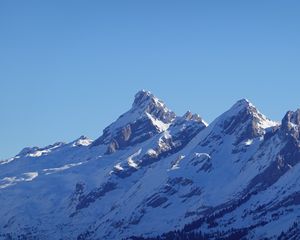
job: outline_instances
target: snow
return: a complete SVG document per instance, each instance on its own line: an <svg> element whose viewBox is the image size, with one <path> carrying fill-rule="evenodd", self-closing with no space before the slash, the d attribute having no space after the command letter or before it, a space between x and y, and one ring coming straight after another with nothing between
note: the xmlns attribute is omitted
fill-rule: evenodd
<svg viewBox="0 0 300 240"><path fill-rule="evenodd" d="M28 173L24 173L19 177L15 176L11 177L6 177L1 180L0 181L0 189L7 188L7 187L12 186L18 183L23 182L29 182L35 179L39 175L38 172L26 172Z"/></svg>
<svg viewBox="0 0 300 240"><path fill-rule="evenodd" d="M27 157L32 157L36 158L37 157L41 157L42 155L46 155L50 153L56 149L57 149L63 146L65 144L60 142L59 142L57 143L56 143L47 147L43 148L44 149L39 149L33 152L26 154Z"/></svg>
<svg viewBox="0 0 300 240"><path fill-rule="evenodd" d="M92 144L93 142L94 141L85 137L82 137L80 138L72 144L73 147L82 146L88 146Z"/></svg>
<svg viewBox="0 0 300 240"><path fill-rule="evenodd" d="M27 172L29 173L24 173L24 177L25 181L31 181L37 177L38 177L38 172Z"/></svg>
<svg viewBox="0 0 300 240"><path fill-rule="evenodd" d="M46 154L50 153L52 151L49 149L45 149L47 150L40 150L33 153L27 154L28 157L39 157Z"/></svg>
<svg viewBox="0 0 300 240"><path fill-rule="evenodd" d="M77 163L73 163L67 164L63 166L54 168L43 169L42 171L45 172L46 175L50 175L51 174L60 172L74 167L79 166L86 163L87 162L81 162Z"/></svg>
<svg viewBox="0 0 300 240"><path fill-rule="evenodd" d="M142 151L142 149L139 149L139 150L130 156L127 160L127 162L129 166L134 168L136 169L138 168L138 164L132 159L140 155Z"/></svg>
<svg viewBox="0 0 300 240"><path fill-rule="evenodd" d="M17 156L15 157L4 160L1 160L0 163L0 165L7 164L21 157Z"/></svg>
<svg viewBox="0 0 300 240"><path fill-rule="evenodd" d="M122 166L121 167L121 163L119 163L115 165L114 168L115 169L118 171L123 171L124 170Z"/></svg>
<svg viewBox="0 0 300 240"><path fill-rule="evenodd" d="M184 155L180 155L176 160L174 164L173 163L170 170L174 170L179 169L179 167L181 160L182 160L186 157Z"/></svg>
<svg viewBox="0 0 300 240"><path fill-rule="evenodd" d="M146 154L154 156L158 154L157 153L154 149L151 148L147 150Z"/></svg>
<svg viewBox="0 0 300 240"><path fill-rule="evenodd" d="M147 113L146 114L151 121L152 121L153 125L157 127L157 128L160 132L164 132L165 131L169 128L170 124L163 123L163 122L153 117L151 114Z"/></svg>
<svg viewBox="0 0 300 240"><path fill-rule="evenodd" d="M253 143L253 139L247 139L249 140L245 141L245 145L248 146L252 144Z"/></svg>
<svg viewBox="0 0 300 240"><path fill-rule="evenodd" d="M279 125L279 123L275 121L272 121L268 119L264 116L263 118L264 120L258 123L258 126L263 129L265 129L277 126Z"/></svg>
<svg viewBox="0 0 300 240"><path fill-rule="evenodd" d="M202 120L202 122L205 126L206 127L210 126L209 125L205 120Z"/></svg>
<svg viewBox="0 0 300 240"><path fill-rule="evenodd" d="M200 158L202 157L206 157L210 159L212 157L207 153L194 153L195 157Z"/></svg>

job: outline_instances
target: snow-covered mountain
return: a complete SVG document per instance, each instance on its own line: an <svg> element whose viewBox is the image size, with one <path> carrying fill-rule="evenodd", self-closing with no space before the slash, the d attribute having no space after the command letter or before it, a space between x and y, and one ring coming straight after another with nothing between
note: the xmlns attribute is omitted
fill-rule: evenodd
<svg viewBox="0 0 300 240"><path fill-rule="evenodd" d="M183 116L176 116L163 102L147 91L140 91L136 95L131 109L106 128L101 136L94 141L84 136L69 143L57 143L43 148L37 147L25 148L13 158L0 161L0 239L162 239L300 239L300 163L300 110L287 112L281 123L271 121L261 113L248 100L242 99L208 125L199 115L188 112Z"/></svg>

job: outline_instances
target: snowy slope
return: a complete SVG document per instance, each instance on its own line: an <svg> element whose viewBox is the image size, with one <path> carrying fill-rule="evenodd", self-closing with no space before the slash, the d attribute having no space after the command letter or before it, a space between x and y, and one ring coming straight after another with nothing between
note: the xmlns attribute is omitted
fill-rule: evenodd
<svg viewBox="0 0 300 240"><path fill-rule="evenodd" d="M14 157L0 162L0 239L149 239L159 236L166 240L166 232L172 236L180 231L182 240L189 234L200 231L206 239L241 239L276 239L280 237L300 237L300 232L296 222L300 215L300 178L298 177L300 156L300 110L288 112L280 124L270 120L257 110L255 106L245 99L239 101L209 125L198 115L188 112L183 116L177 116L160 100L151 93L143 90L137 93L131 108L103 131L102 135L94 141L83 136L70 143L57 143L43 148L35 147L24 149Z"/></svg>

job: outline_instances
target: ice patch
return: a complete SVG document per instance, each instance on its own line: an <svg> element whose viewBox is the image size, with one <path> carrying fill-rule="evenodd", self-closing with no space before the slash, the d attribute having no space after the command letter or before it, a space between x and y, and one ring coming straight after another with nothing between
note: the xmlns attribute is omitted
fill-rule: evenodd
<svg viewBox="0 0 300 240"><path fill-rule="evenodd" d="M123 171L124 170L120 163L119 163L115 165L114 168L116 171Z"/></svg>
<svg viewBox="0 0 300 240"><path fill-rule="evenodd" d="M247 139L249 140L245 141L245 145L248 146L252 144L253 143L253 139Z"/></svg>
<svg viewBox="0 0 300 240"><path fill-rule="evenodd" d="M48 175L59 172L69 169L73 167L75 167L83 164L87 162L78 162L80 163L75 163L67 164L61 167L55 168L53 168L43 169L43 172L45 172L45 175Z"/></svg>
<svg viewBox="0 0 300 240"><path fill-rule="evenodd" d="M137 169L138 168L138 164L132 159L135 157L136 157L141 154L142 149L139 149L136 153L132 154L127 160L127 162L129 166Z"/></svg>
<svg viewBox="0 0 300 240"><path fill-rule="evenodd" d="M45 148L40 149L40 148L33 152L27 154L26 156L31 157L41 157L43 155L47 155L53 151L51 150L53 150L60 147L64 145L64 143L59 143L61 142L57 143L53 145L51 145Z"/></svg>
<svg viewBox="0 0 300 240"><path fill-rule="evenodd" d="M34 180L37 176L38 178L38 172L26 172L28 173L24 173L19 177L15 176L11 177L6 177L1 180L0 181L0 189L6 188L10 186L14 185L20 182L28 182Z"/></svg>
<svg viewBox="0 0 300 240"><path fill-rule="evenodd" d="M1 160L0 163L0 165L7 164L15 160L16 159L21 158L18 156L4 160Z"/></svg>
<svg viewBox="0 0 300 240"><path fill-rule="evenodd" d="M82 137L80 138L76 141L74 142L72 146L74 147L79 146L88 146L92 144L93 140L90 139L85 137Z"/></svg>
<svg viewBox="0 0 300 240"><path fill-rule="evenodd" d="M182 160L186 157L183 155L181 155L179 156L178 157L175 161L175 162L172 163L171 169L168 170L174 170L179 169L179 165L181 161Z"/></svg>
<svg viewBox="0 0 300 240"><path fill-rule="evenodd" d="M48 148L47 150L39 150L33 153L27 154L27 156L32 157L39 157L43 155L47 154L51 152Z"/></svg>

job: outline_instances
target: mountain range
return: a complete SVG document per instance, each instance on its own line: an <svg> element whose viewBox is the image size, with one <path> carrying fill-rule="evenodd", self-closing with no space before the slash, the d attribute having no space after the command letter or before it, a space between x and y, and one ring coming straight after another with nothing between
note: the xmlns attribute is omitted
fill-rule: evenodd
<svg viewBox="0 0 300 240"><path fill-rule="evenodd" d="M300 239L300 110L288 111L280 122L271 121L246 99L239 100L228 110L208 125L200 116L189 111L182 116L178 116L150 92L142 90L136 94L131 109L123 114L114 122L105 128L95 141L83 136L69 143L58 142L46 147L26 147L14 157L0 161L0 239L59 239L143 240L244 239Z"/></svg>

